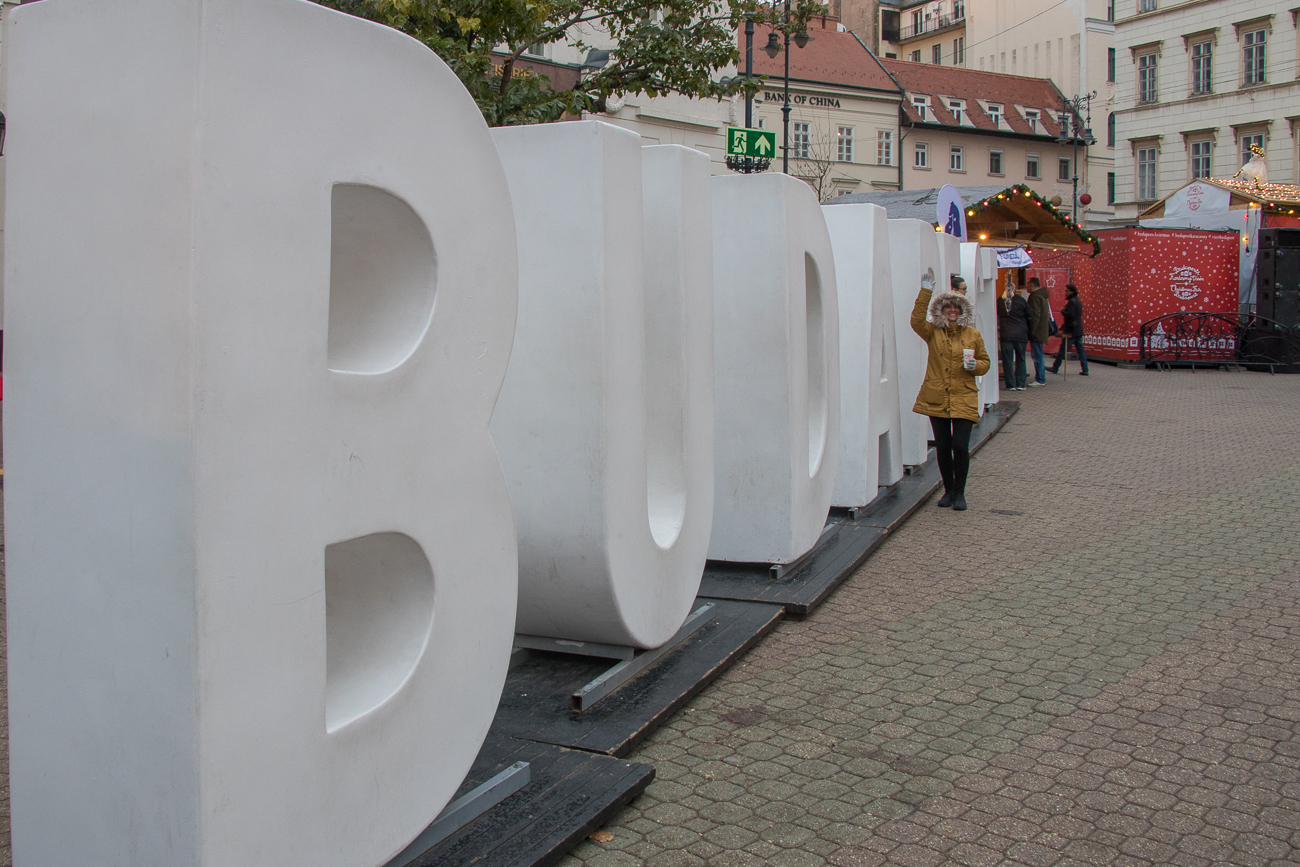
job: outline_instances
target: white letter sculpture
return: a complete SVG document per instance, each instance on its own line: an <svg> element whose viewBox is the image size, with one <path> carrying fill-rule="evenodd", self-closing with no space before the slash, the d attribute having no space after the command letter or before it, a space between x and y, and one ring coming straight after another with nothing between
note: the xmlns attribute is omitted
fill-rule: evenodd
<svg viewBox="0 0 1300 867"><path fill-rule="evenodd" d="M951 290L953 276L960 276L960 241L956 236L945 233L936 232L935 236L940 264L940 268L936 270L936 281L935 292Z"/></svg>
<svg viewBox="0 0 1300 867"><path fill-rule="evenodd" d="M869 504L877 495L880 486L892 485L902 477L900 406L888 223L885 209L875 204L830 204L822 207L834 253L839 315L841 402L840 448L832 504L852 508Z"/></svg>
<svg viewBox="0 0 1300 867"><path fill-rule="evenodd" d="M930 269L935 275L937 290L944 288L940 256L934 226L917 219L892 219L888 221L892 258L895 321L897 342L899 394L902 423L902 462L910 467L925 464L928 453L927 442L931 435L929 419L912 411L924 377L928 354L926 343L911 329L910 319L922 277Z"/></svg>
<svg viewBox="0 0 1300 867"><path fill-rule="evenodd" d="M975 326L980 331L993 363L989 373L977 378L979 382L980 413L983 414L984 408L998 402L1000 398L1000 381L997 360L1000 353L1000 346L997 327L997 307L998 299L996 251L973 242L960 244L961 273L968 285L968 295L975 305Z"/></svg>
<svg viewBox="0 0 1300 867"><path fill-rule="evenodd" d="M9 673L13 850L16 864L372 867L400 852L445 806L471 765L496 709L513 638L517 565L510 501L487 427L510 352L516 304L516 258L507 186L482 116L453 73L424 46L394 31L297 0L51 0L14 10L9 51L7 468Z"/></svg>
<svg viewBox="0 0 1300 867"><path fill-rule="evenodd" d="M805 183L782 173L713 178L716 359L716 502L709 556L714 559L747 562L790 563L812 548L824 528L831 499L839 447L839 332L835 269L828 232L815 196Z"/></svg>
<svg viewBox="0 0 1300 867"><path fill-rule="evenodd" d="M493 134L507 172L518 230L520 265L520 319L512 361L491 428L500 449L520 530L519 633L646 647L660 646L679 629L698 590L707 551L713 500L712 407L713 332L709 162L706 154L679 146L642 147L638 134L593 121L494 129Z"/></svg>

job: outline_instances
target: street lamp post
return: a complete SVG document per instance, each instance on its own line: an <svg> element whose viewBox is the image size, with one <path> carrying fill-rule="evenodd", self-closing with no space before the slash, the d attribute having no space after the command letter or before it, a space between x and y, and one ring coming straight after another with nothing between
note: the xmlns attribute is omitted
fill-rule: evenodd
<svg viewBox="0 0 1300 867"><path fill-rule="evenodd" d="M728 154L726 158L726 164L729 169L746 174L766 171L770 164L770 159L766 157L754 157ZM746 16L745 27L745 65L744 76L748 82L753 76L753 46L754 24L752 16ZM745 118L744 125L747 129L753 127L753 96L747 93L745 101Z"/></svg>
<svg viewBox="0 0 1300 867"><path fill-rule="evenodd" d="M1072 176L1073 194L1071 216L1076 225L1079 225L1078 208L1079 201L1078 186L1079 177L1078 164L1078 152L1080 141L1086 148L1097 142L1091 131L1090 103L1098 95L1095 90L1083 96L1076 95L1067 101L1068 112L1061 118L1058 142L1062 144L1072 144Z"/></svg>
<svg viewBox="0 0 1300 867"><path fill-rule="evenodd" d="M787 26L783 28L785 57L784 62L784 80L782 113L783 117L783 172L789 174L789 127L791 108L789 86L790 44L792 40L800 49L804 48L811 39L806 30L802 29L792 38L789 32L790 10L790 0L785 0L783 21ZM775 31L769 33L768 42L763 48L770 58L775 59L777 53L783 49Z"/></svg>
<svg viewBox="0 0 1300 867"><path fill-rule="evenodd" d="M745 76L748 81L752 79L754 22L752 16L746 16L745 29L746 46L745 51ZM752 94L747 93L745 104L745 128L753 128L752 112L753 108L753 98Z"/></svg>

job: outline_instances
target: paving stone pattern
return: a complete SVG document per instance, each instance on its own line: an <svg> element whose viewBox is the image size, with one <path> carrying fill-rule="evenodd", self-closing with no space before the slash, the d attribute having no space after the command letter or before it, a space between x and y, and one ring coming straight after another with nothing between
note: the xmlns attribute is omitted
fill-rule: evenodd
<svg viewBox="0 0 1300 867"><path fill-rule="evenodd" d="M1052 378L1048 387L1021 393L1022 411L974 460L968 514L924 507L808 620L786 623L649 740L633 757L655 763L658 777L647 792L607 826L612 841L583 843L562 864L613 865L1263 864L1300 864L1300 571L1295 561L1300 530L1300 378L1238 373L1127 371L1094 364L1091 377Z"/></svg>
<svg viewBox="0 0 1300 867"><path fill-rule="evenodd" d="M821 607L803 622L787 622L653 736L633 757L656 765L657 782L607 826L612 841L583 843L562 864L621 865L1262 864L1300 863L1300 567L1300 378L1241 373L1121 371L1094 363L1091 374L1021 393L1022 409L973 461L969 513L924 507ZM0 802L0 865L9 865L7 772Z"/></svg>

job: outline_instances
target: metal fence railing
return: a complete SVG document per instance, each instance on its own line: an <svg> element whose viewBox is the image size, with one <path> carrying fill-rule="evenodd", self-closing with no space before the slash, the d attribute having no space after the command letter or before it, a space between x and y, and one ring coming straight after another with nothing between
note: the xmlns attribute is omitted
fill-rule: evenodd
<svg viewBox="0 0 1300 867"><path fill-rule="evenodd" d="M1250 314L1183 312L1164 316L1142 323L1139 333L1139 358L1160 366L1173 365L1206 366L1235 364L1278 372L1300 372L1300 329Z"/></svg>
<svg viewBox="0 0 1300 867"><path fill-rule="evenodd" d="M959 15L936 15L926 20L922 21L919 27L914 25L901 26L898 40L904 40L960 25L964 23L964 12Z"/></svg>

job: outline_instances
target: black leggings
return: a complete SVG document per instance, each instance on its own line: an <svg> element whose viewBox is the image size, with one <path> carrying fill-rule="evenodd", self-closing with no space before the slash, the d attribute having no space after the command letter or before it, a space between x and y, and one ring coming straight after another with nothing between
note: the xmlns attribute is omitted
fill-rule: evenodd
<svg viewBox="0 0 1300 867"><path fill-rule="evenodd" d="M967 419L930 417L937 454L937 460L946 491L963 497L970 463L969 441L974 423Z"/></svg>

